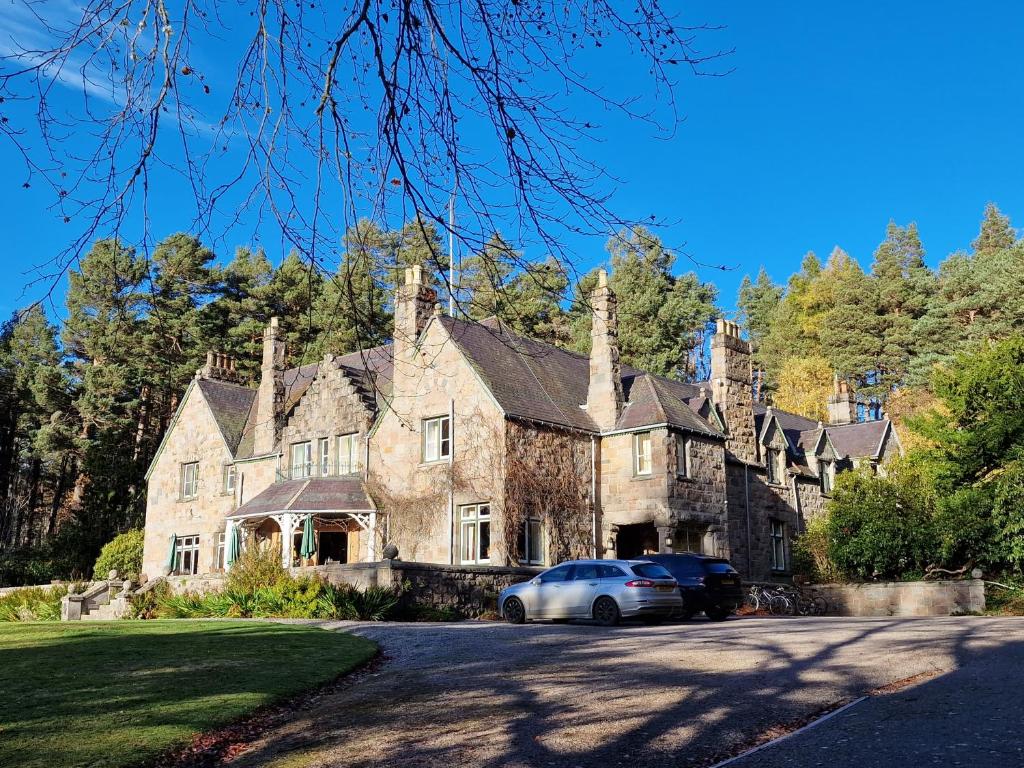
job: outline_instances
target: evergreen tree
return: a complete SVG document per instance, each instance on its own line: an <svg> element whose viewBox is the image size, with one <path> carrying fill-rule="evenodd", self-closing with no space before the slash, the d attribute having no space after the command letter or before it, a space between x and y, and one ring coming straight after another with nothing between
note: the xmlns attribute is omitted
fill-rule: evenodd
<svg viewBox="0 0 1024 768"><path fill-rule="evenodd" d="M293 250L274 271L265 293L265 300L270 316L276 316L282 319L288 365L299 365L317 361L320 357L318 341L323 330L319 324L322 318L313 310L323 289L323 276Z"/></svg>
<svg viewBox="0 0 1024 768"><path fill-rule="evenodd" d="M980 254L1007 249L1013 245L1016 239L1009 217L1003 215L997 206L991 202L986 205L978 237L972 243L972 249L975 254Z"/></svg>
<svg viewBox="0 0 1024 768"><path fill-rule="evenodd" d="M314 306L315 324L323 330L318 345L320 353L344 354L373 347L384 343L391 337L393 328L392 315L388 309L389 287L389 275L383 266L393 262L395 239L392 233L383 232L370 220L362 220L346 233L344 241L345 248L337 273L326 282Z"/></svg>
<svg viewBox="0 0 1024 768"><path fill-rule="evenodd" d="M740 287L737 305L739 313L739 321L745 328L753 348L752 359L755 394L755 400L763 400L766 381L766 363L764 359L764 341L771 330L773 320L784 293L783 288L772 281L765 269L761 266L755 283L751 281L749 275L744 277Z"/></svg>
<svg viewBox="0 0 1024 768"><path fill-rule="evenodd" d="M443 242L435 223L418 215L403 226L400 232L394 234L397 240L395 285L399 284L401 271L404 267L417 265L422 266L424 281L436 290L439 302L447 303L449 288L449 260L447 244Z"/></svg>

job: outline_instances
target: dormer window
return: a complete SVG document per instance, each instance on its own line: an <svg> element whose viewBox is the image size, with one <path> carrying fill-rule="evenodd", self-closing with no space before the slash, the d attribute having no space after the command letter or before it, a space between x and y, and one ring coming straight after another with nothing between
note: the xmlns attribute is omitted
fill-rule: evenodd
<svg viewBox="0 0 1024 768"><path fill-rule="evenodd" d="M832 491L834 480L835 464L831 461L824 460L819 462L819 472L821 484L821 490L824 495L829 495Z"/></svg>
<svg viewBox="0 0 1024 768"><path fill-rule="evenodd" d="M776 448L768 447L766 450L766 478L768 483L773 484L779 484L781 475L781 466L782 451Z"/></svg>

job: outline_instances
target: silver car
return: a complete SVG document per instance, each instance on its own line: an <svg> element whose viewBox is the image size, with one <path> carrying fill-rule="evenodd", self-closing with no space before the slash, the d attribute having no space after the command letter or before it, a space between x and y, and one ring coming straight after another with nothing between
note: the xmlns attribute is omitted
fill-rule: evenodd
<svg viewBox="0 0 1024 768"><path fill-rule="evenodd" d="M529 581L508 587L499 593L499 611L506 621L517 624L536 619L592 619L604 626L615 625L621 618L640 617L652 621L662 620L682 608L682 601L676 581L663 566L640 560L576 560L566 562L545 571Z"/></svg>

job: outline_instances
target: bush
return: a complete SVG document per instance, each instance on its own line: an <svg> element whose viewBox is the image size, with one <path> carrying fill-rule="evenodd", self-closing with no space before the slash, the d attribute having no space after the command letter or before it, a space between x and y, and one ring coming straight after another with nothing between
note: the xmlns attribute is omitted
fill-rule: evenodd
<svg viewBox="0 0 1024 768"><path fill-rule="evenodd" d="M52 560L52 554L48 547L37 548L19 548L0 553L0 586L38 585L48 583L58 576Z"/></svg>
<svg viewBox="0 0 1024 768"><path fill-rule="evenodd" d="M30 621L60 621L61 600L68 592L68 586L60 585L49 588L41 588L37 587L20 589L0 597L0 621L7 622Z"/></svg>
<svg viewBox="0 0 1024 768"><path fill-rule="evenodd" d="M250 593L262 588L275 586L289 576L282 565L280 552L268 547L249 546L232 565L228 573L227 591Z"/></svg>
<svg viewBox="0 0 1024 768"><path fill-rule="evenodd" d="M865 470L844 473L839 476L827 511L826 526L828 541L828 557L842 574L862 579L879 578L896 578L911 571L922 571L940 548L929 507L930 497L916 473L893 467L889 477L875 477Z"/></svg>
<svg viewBox="0 0 1024 768"><path fill-rule="evenodd" d="M792 565L794 573L809 577L812 582L821 583L833 582L841 579L841 574L829 554L829 524L827 516L819 516L808 521L805 531L792 542Z"/></svg>
<svg viewBox="0 0 1024 768"><path fill-rule="evenodd" d="M116 570L119 578L137 580L142 567L144 534L143 530L130 530L117 536L102 548L93 568L93 578L97 580L106 579L108 574L111 570Z"/></svg>

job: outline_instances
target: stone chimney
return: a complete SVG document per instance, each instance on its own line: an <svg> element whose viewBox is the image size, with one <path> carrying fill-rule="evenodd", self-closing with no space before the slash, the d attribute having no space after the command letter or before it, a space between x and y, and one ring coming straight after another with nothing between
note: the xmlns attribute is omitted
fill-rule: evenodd
<svg viewBox="0 0 1024 768"><path fill-rule="evenodd" d="M830 425L839 425L857 422L857 404L855 395L846 380L841 380L835 375L833 393L828 399L827 408Z"/></svg>
<svg viewBox="0 0 1024 768"><path fill-rule="evenodd" d="M415 351L417 342L421 333L434 313L437 296L436 291L424 284L421 265L415 265L406 269L404 275L404 283L396 288L394 311L394 328L393 345L394 367L394 388L396 397L405 394L405 382L419 374L419 368L415 359Z"/></svg>
<svg viewBox="0 0 1024 768"><path fill-rule="evenodd" d="M620 369L619 352L617 340L617 302L614 292L609 288L606 270L599 270L598 283L590 298L593 312L589 364L589 381L587 401L587 413L602 430L613 429L622 410L624 400Z"/></svg>
<svg viewBox="0 0 1024 768"><path fill-rule="evenodd" d="M278 317L273 317L264 332L261 377L257 395L257 420L254 432L254 455L265 455L273 452L277 444L283 419L285 392L283 377L285 358L285 344L280 331Z"/></svg>
<svg viewBox="0 0 1024 768"><path fill-rule="evenodd" d="M723 415L727 429L727 448L736 458L750 462L757 462L757 449L753 409L751 359L751 344L741 338L739 327L736 323L718 318L715 333L711 340L711 396Z"/></svg>
<svg viewBox="0 0 1024 768"><path fill-rule="evenodd" d="M204 379L213 379L235 383L240 382L240 377L236 370L234 357L213 351L208 351L205 365L197 371L197 376Z"/></svg>

